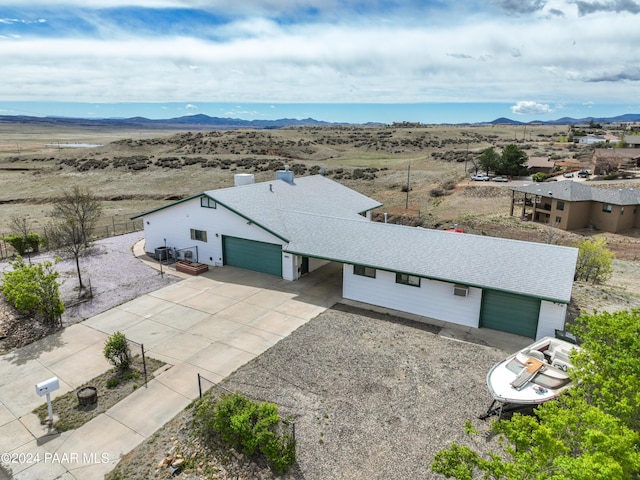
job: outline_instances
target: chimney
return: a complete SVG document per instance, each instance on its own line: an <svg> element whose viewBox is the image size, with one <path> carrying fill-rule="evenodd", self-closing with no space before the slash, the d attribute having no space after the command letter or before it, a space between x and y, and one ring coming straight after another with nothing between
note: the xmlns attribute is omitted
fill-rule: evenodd
<svg viewBox="0 0 640 480"><path fill-rule="evenodd" d="M283 170L278 170L276 173L276 180L283 180L288 183L292 185L294 184L294 172L290 170L288 165L285 165L285 169Z"/></svg>

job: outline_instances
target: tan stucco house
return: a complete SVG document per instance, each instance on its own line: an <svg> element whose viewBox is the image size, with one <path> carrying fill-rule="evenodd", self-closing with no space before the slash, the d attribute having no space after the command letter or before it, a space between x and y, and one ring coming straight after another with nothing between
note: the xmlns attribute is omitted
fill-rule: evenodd
<svg viewBox="0 0 640 480"><path fill-rule="evenodd" d="M588 228L617 233L634 228L640 228L640 189L628 188L603 188L588 186L581 182L567 181L536 183L512 189L511 215L518 214L516 210L520 209L519 215L523 218L540 223L548 224L554 227L566 230L573 230Z"/></svg>

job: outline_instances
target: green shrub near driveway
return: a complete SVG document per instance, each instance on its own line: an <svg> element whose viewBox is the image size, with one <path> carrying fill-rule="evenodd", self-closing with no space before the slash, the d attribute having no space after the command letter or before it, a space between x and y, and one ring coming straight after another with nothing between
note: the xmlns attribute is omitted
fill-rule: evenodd
<svg viewBox="0 0 640 480"><path fill-rule="evenodd" d="M197 433L205 439L214 439L218 433L223 440L235 447L241 449L246 455L252 455L259 451L263 454L273 469L281 473L295 463L295 441L290 434L284 434L280 433L282 422L278 413L278 406L269 402L257 403L237 393L230 394L222 393L217 401L207 395L196 402L194 421Z"/></svg>
<svg viewBox="0 0 640 480"><path fill-rule="evenodd" d="M117 331L106 340L103 352L105 357L115 368L115 369L121 373L127 371L130 367L132 359L130 350L124 333Z"/></svg>

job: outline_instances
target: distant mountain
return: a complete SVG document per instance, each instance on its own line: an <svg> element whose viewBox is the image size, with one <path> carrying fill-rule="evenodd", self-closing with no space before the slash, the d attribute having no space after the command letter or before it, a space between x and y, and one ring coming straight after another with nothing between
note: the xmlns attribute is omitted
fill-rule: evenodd
<svg viewBox="0 0 640 480"><path fill-rule="evenodd" d="M489 124L498 125L530 125L535 124L558 125L588 124L592 121L595 123L603 124L610 123L621 123L640 122L640 114L625 114L613 117L589 117L578 119L568 117L564 117L554 120L544 121L538 120L525 123L502 117L487 123Z"/></svg>
<svg viewBox="0 0 640 480"><path fill-rule="evenodd" d="M335 123L316 120L312 118L300 119L287 118L272 120L246 120L235 118L210 117L204 114L198 114L166 119L150 119L143 117L119 118L95 118L91 119L54 116L41 117L0 115L0 123L67 126L72 127L144 128L149 129L201 130L249 128L258 129L275 129L293 126L338 126L342 125L377 126L386 125L382 123L368 122L363 124ZM479 124L506 125L531 125L535 124L556 125L587 124L593 121L601 124L619 122L640 122L640 114L625 114L614 117L603 118L591 117L576 119L568 117L564 117L557 120L522 122L503 117L494 120L490 122L479 122Z"/></svg>
<svg viewBox="0 0 640 480"><path fill-rule="evenodd" d="M286 118L274 120L245 120L234 118L211 117L203 114L198 114L167 119L150 119L143 117L121 118L103 118L91 119L53 116L43 117L0 115L0 123L27 123L37 125L47 125L97 127L103 126L129 128L185 129L224 129L243 128L266 129L281 128L291 126L317 126L348 125L344 123L335 123L320 121L310 118L300 120Z"/></svg>

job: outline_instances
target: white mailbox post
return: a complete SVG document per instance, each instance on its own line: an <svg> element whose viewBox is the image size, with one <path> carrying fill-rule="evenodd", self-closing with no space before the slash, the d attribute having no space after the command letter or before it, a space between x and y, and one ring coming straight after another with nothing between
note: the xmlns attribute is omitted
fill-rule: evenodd
<svg viewBox="0 0 640 480"><path fill-rule="evenodd" d="M48 408L48 413L49 421L50 425L53 425L53 414L50 393L55 390L59 389L59 380L56 376L49 379L39 383L35 385L36 393L40 396L46 396Z"/></svg>

